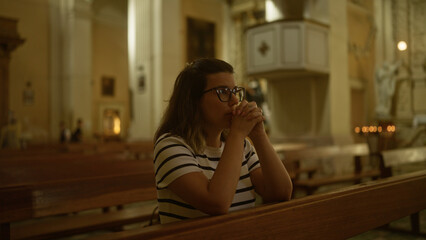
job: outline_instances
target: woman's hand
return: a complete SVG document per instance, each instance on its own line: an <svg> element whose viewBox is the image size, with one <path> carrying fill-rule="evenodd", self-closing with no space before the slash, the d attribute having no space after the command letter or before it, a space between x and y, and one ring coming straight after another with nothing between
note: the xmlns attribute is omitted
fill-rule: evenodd
<svg viewBox="0 0 426 240"><path fill-rule="evenodd" d="M255 138L263 134L266 134L266 132L264 128L264 124L263 122L265 119L263 115L262 116L262 121L257 123L253 128L251 132L249 133L248 137L253 140Z"/></svg>
<svg viewBox="0 0 426 240"><path fill-rule="evenodd" d="M233 110L233 117L232 121L231 130L241 131L246 137L255 129L256 132L263 130L263 122L264 118L261 109L257 107L256 102L250 102L250 103L244 100Z"/></svg>

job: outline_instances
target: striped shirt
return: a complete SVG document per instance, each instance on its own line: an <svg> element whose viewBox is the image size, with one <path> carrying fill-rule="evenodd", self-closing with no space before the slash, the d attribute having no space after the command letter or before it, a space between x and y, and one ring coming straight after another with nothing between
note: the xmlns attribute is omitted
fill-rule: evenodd
<svg viewBox="0 0 426 240"><path fill-rule="evenodd" d="M203 154L195 154L193 150L188 146L182 138L165 134L157 140L154 151L154 160L155 176L157 188L157 195L160 219L161 223L166 223L184 219L200 217L207 215L188 204L167 188L169 184L182 175L192 172L201 172L209 179L211 179L218 164L224 148L224 141L220 148L205 147ZM256 197L249 173L260 166L258 158L253 147L248 140L245 140L244 147L244 158L242 161L240 176L235 195L229 211L233 211L248 208L254 206Z"/></svg>

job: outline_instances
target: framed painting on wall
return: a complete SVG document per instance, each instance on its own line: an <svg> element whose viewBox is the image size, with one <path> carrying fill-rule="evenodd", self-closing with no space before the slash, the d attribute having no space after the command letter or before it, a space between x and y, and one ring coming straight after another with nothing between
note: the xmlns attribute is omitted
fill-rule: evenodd
<svg viewBox="0 0 426 240"><path fill-rule="evenodd" d="M102 96L111 97L115 96L114 95L115 87L115 79L116 78L112 77L103 76L101 80L101 92Z"/></svg>

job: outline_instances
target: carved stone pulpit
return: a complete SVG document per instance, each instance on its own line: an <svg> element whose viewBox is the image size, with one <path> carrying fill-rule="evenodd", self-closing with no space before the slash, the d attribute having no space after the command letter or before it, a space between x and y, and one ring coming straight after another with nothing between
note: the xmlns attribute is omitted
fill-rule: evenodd
<svg viewBox="0 0 426 240"><path fill-rule="evenodd" d="M268 80L268 89L267 100L270 113L269 125L271 138L281 142L285 139L318 138L329 134L328 93L328 78L330 70L329 63L329 25L312 18L308 15L312 2L308 1L278 0L268 0L265 6L265 17L267 22L259 25L250 27L246 32L246 68L248 76L256 78L264 78Z"/></svg>
<svg viewBox="0 0 426 240"><path fill-rule="evenodd" d="M9 101L9 65L11 57L11 52L26 41L20 37L17 31L17 24L18 20L4 17L0 16L0 127L6 125L8 121Z"/></svg>
<svg viewBox="0 0 426 240"><path fill-rule="evenodd" d="M295 20L281 20L253 27L247 30L247 73L252 76L256 76L282 79L283 76L294 76L298 77L305 76L311 76L328 74L329 70L328 59L328 26L311 21L303 20L293 21Z"/></svg>

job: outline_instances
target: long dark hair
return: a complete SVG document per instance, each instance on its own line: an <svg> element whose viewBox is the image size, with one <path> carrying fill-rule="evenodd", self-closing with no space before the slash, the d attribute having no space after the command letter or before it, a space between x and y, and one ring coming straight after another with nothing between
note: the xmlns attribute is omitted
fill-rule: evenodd
<svg viewBox="0 0 426 240"><path fill-rule="evenodd" d="M200 107L200 101L206 86L208 75L223 72L234 73L233 67L226 62L218 59L208 58L202 58L194 61L186 66L177 77L174 85L174 89L167 108L164 114L160 125L156 132L154 140L157 141L160 136L167 133L178 136L184 139L189 146L197 153L201 153L205 146L205 139L202 130L202 117Z"/></svg>

